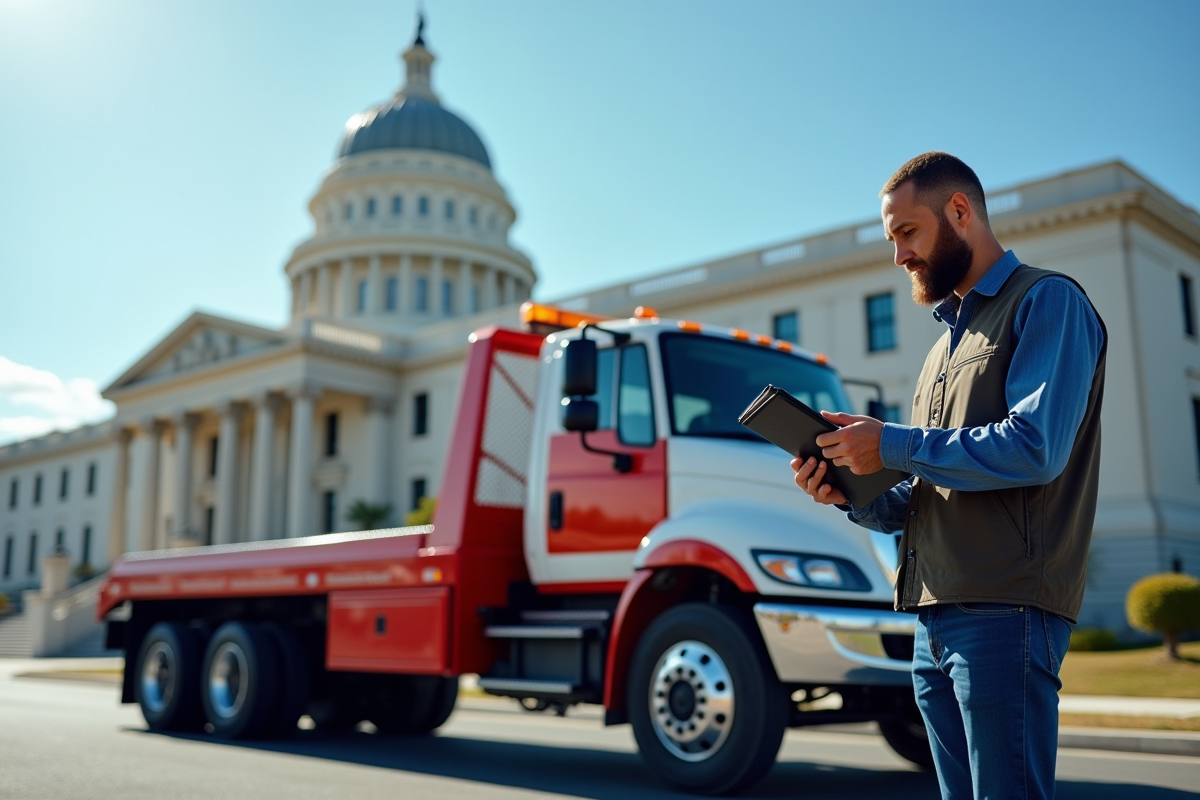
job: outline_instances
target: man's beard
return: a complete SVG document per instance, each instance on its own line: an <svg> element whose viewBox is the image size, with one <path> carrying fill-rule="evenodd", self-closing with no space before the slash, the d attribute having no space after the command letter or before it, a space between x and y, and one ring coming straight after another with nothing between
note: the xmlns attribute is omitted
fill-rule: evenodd
<svg viewBox="0 0 1200 800"><path fill-rule="evenodd" d="M938 237L927 260L914 259L906 264L912 284L912 297L918 305L933 305L948 297L961 282L969 270L973 259L973 250L969 243L960 237L945 217L940 215ZM911 268L922 267L918 272Z"/></svg>

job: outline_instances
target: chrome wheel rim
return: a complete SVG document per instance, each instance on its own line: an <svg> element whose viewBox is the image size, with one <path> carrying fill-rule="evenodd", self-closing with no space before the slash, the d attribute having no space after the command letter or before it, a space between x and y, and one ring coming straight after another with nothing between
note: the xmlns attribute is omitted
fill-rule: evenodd
<svg viewBox="0 0 1200 800"><path fill-rule="evenodd" d="M688 640L674 644L663 653L656 665L648 695L650 718L658 739L671 754L684 761L697 762L710 758L718 752L728 737L734 718L734 687L728 668L716 652L701 642Z"/></svg>
<svg viewBox="0 0 1200 800"><path fill-rule="evenodd" d="M242 648L236 642L224 642L217 649L212 658L208 679L208 695L212 709L222 719L232 718L239 712L245 701L248 689L248 668L246 656Z"/></svg>
<svg viewBox="0 0 1200 800"><path fill-rule="evenodd" d="M161 713L169 703L173 695L178 666L176 656L173 650L166 642L156 641L148 648L144 658L141 676L141 699L145 708L153 713Z"/></svg>

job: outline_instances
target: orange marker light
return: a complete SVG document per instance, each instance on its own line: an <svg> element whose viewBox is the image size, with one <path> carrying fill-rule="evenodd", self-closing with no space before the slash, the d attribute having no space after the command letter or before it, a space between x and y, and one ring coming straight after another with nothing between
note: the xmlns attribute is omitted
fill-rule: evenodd
<svg viewBox="0 0 1200 800"><path fill-rule="evenodd" d="M784 352L788 352L789 353L793 351L793 347L791 343L786 341L780 340L776 340L774 344L776 348Z"/></svg>
<svg viewBox="0 0 1200 800"><path fill-rule="evenodd" d="M750 338L750 333L747 331L739 329L730 329L730 335L734 338L739 340L748 341Z"/></svg>
<svg viewBox="0 0 1200 800"><path fill-rule="evenodd" d="M650 307L642 306L638 306L634 311L633 317L636 319L647 319L656 318L659 316L657 311Z"/></svg>
<svg viewBox="0 0 1200 800"><path fill-rule="evenodd" d="M771 338L767 336L763 335L757 335L755 338L756 343L760 345L766 346L770 346L772 342Z"/></svg>
<svg viewBox="0 0 1200 800"><path fill-rule="evenodd" d="M828 364L828 359L826 355L821 353L815 354L815 359L818 363L823 364Z"/></svg>
<svg viewBox="0 0 1200 800"><path fill-rule="evenodd" d="M685 321L678 321L678 327L683 331L697 333L702 331L702 326L699 322Z"/></svg>

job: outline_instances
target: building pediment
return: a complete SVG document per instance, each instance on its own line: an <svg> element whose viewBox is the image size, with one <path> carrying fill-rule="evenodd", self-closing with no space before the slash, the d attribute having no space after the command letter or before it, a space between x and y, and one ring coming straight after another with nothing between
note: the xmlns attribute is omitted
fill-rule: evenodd
<svg viewBox="0 0 1200 800"><path fill-rule="evenodd" d="M266 349L282 345L286 338L283 332L201 312L194 312L125 372L106 388L104 393L147 381L169 378L213 364L231 360Z"/></svg>

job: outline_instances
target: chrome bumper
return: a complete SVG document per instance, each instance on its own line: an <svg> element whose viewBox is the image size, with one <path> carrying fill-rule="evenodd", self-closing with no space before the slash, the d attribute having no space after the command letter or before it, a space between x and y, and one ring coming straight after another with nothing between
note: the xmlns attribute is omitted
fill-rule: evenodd
<svg viewBox="0 0 1200 800"><path fill-rule="evenodd" d="M910 685L911 661L888 658L881 638L883 634L913 635L916 616L895 611L770 603L759 603L754 606L754 614L778 676L784 682L873 685Z"/></svg>

